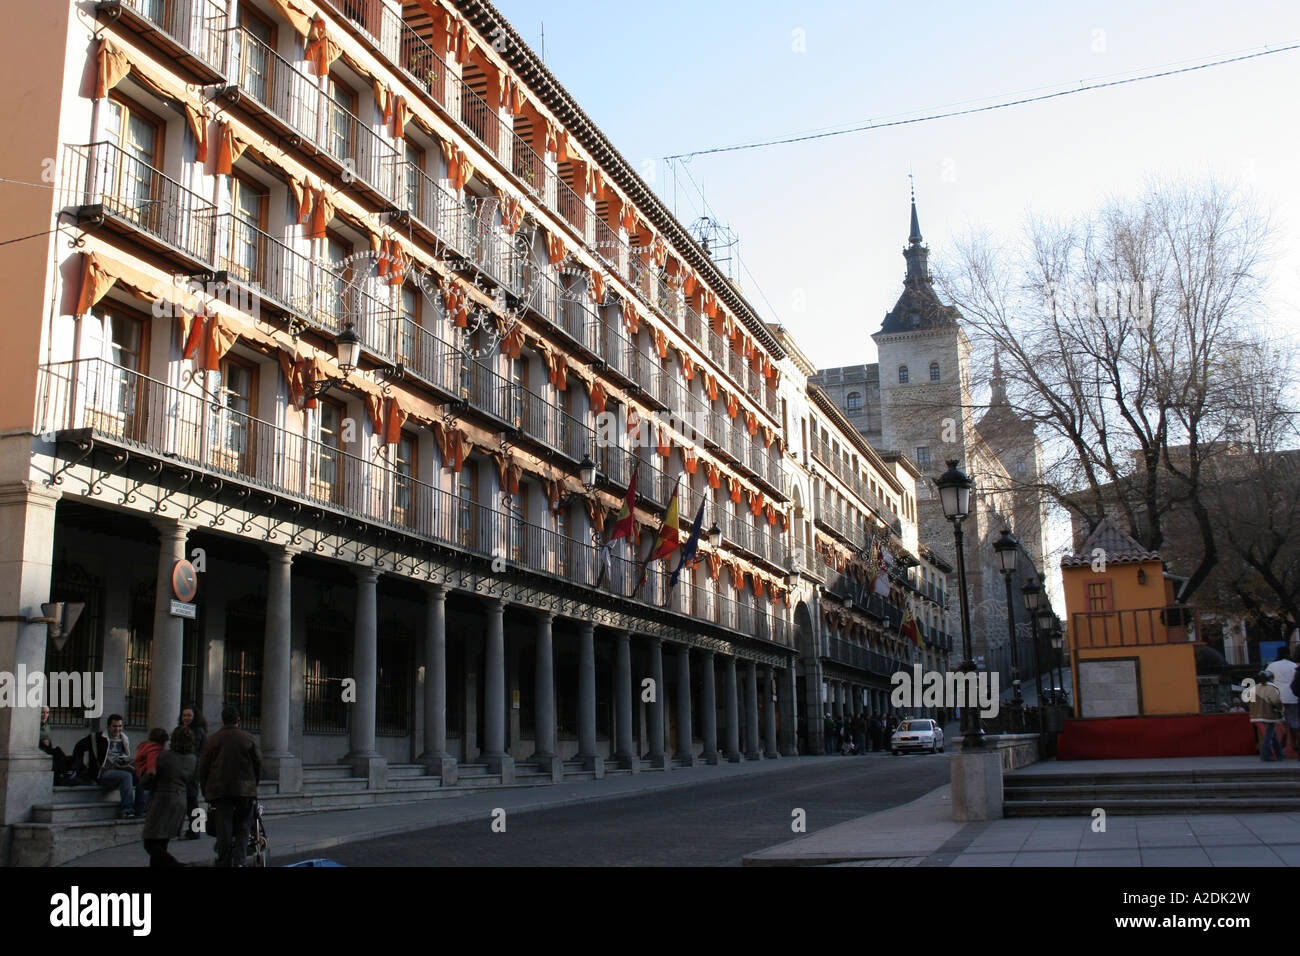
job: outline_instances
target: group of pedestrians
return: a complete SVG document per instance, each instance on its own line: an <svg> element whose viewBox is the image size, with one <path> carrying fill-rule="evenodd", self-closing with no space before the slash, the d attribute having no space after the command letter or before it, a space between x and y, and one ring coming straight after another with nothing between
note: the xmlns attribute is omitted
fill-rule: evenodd
<svg viewBox="0 0 1300 956"><path fill-rule="evenodd" d="M824 717L825 754L839 753L846 755L888 750L891 737L899 722L899 718L891 714L872 715L861 712L837 719L828 712Z"/></svg>
<svg viewBox="0 0 1300 956"><path fill-rule="evenodd" d="M1300 672L1294 657L1300 657L1300 648L1290 658L1283 652L1259 674L1249 709L1250 718L1258 731L1261 760L1274 761L1284 759L1284 746L1289 743L1293 752L1300 756Z"/></svg>
<svg viewBox="0 0 1300 956"><path fill-rule="evenodd" d="M196 708L187 706L181 711L176 728L169 734L164 728L153 728L133 755L121 714L109 714L106 732L91 731L77 743L70 757L50 742L48 708L42 708L39 748L51 756L56 785L98 785L103 791L117 790L121 799L120 820L146 815L142 838L152 866L180 866L180 862L167 851L171 839L199 839L201 829L208 829L216 837L216 866L243 866L254 816L262 759L256 740L238 727L240 716L235 707L223 708L221 729L208 736L205 721ZM205 827L198 810L200 791L210 806Z"/></svg>

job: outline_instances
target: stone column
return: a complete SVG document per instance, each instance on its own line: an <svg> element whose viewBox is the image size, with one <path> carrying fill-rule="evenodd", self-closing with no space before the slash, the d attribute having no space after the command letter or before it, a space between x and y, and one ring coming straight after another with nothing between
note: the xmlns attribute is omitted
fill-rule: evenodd
<svg viewBox="0 0 1300 956"><path fill-rule="evenodd" d="M702 674L702 698L701 702L703 749L701 757L704 763L716 765L719 761L717 746L716 691L715 680L714 651L705 651L703 655Z"/></svg>
<svg viewBox="0 0 1300 956"><path fill-rule="evenodd" d="M626 631L619 631L615 633L616 653L616 744L614 756L620 768L640 772L640 757L635 751L633 728L633 698L630 644L630 634Z"/></svg>
<svg viewBox="0 0 1300 956"><path fill-rule="evenodd" d="M171 728L176 725L181 705L184 619L170 615L170 603L173 598L172 575L175 564L186 558L186 541L190 528L173 519L155 519L153 523L159 532L159 545L150 674L149 726Z"/></svg>
<svg viewBox="0 0 1300 956"><path fill-rule="evenodd" d="M426 750L420 757L428 774L438 776L442 785L452 785L458 780L457 762L447 750L447 716L446 627L445 610L446 588L440 584L430 584L426 591L425 685L424 737Z"/></svg>
<svg viewBox="0 0 1300 956"><path fill-rule="evenodd" d="M746 728L745 755L746 759L756 760L761 758L759 729L758 722L757 691L757 663L751 660L747 662L746 671L745 705L746 709Z"/></svg>
<svg viewBox="0 0 1300 956"><path fill-rule="evenodd" d="M34 482L19 481L0 485L0 612L7 616L42 617L41 605L50 601L56 507L61 492ZM51 758L38 750L40 708L0 706L0 841L0 862L18 865L49 865L53 862L44 850L28 857L16 846L11 854L13 824L31 821L32 805L53 803ZM48 627L44 623L0 622L0 669L16 675L20 668L30 673L44 673ZM23 447L14 456L25 473L32 437L26 434ZM105 724L106 713L100 715L101 727Z"/></svg>
<svg viewBox="0 0 1300 956"><path fill-rule="evenodd" d="M489 773L501 773L501 783L514 782L514 760L505 751L505 711L506 705L505 692L504 599L487 599L487 623L483 663L485 680L484 727L481 756L487 764Z"/></svg>
<svg viewBox="0 0 1300 956"><path fill-rule="evenodd" d="M563 778L562 764L555 751L556 727L553 640L553 626L554 614L548 611L540 611L537 616L535 681L535 750L530 760L537 768L551 774L554 782L561 782Z"/></svg>
<svg viewBox="0 0 1300 956"><path fill-rule="evenodd" d="M694 766L691 684L690 649L688 645L681 645L678 649L678 665L677 726L678 749L675 758L685 766Z"/></svg>
<svg viewBox="0 0 1300 956"><path fill-rule="evenodd" d="M662 638L652 637L649 642L650 654L650 677L653 681L654 699L650 704L649 712L648 747L648 759L652 767L661 768L666 771L671 769L671 758L666 754L665 739L665 690L663 676L662 649Z"/></svg>
<svg viewBox="0 0 1300 956"><path fill-rule="evenodd" d="M795 660L791 657L787 666L779 671L777 677L777 691L782 724L780 735L780 753L784 756L798 756L799 750L797 729L798 711L797 686L795 668Z"/></svg>
<svg viewBox="0 0 1300 956"><path fill-rule="evenodd" d="M778 746L777 737L777 709L775 671L773 667L765 668L762 684L764 699L764 706L765 756L773 759L781 756Z"/></svg>
<svg viewBox="0 0 1300 956"><path fill-rule="evenodd" d="M725 689L726 757L729 762L738 762L742 759L740 751L738 694L736 667L736 660L734 656L727 656L724 673Z"/></svg>
<svg viewBox="0 0 1300 956"><path fill-rule="evenodd" d="M261 745L263 753L262 778L276 780L278 793L297 793L302 791L302 762L289 751L290 730L292 625L291 616L291 569L295 554L282 545L268 544L265 548L268 558L268 579L264 642L261 728Z"/></svg>
<svg viewBox="0 0 1300 956"><path fill-rule="evenodd" d="M369 789L384 789L387 781L387 763L375 748L376 732L377 670L377 584L379 573L373 566L355 568L357 583L352 677L355 681L356 699L351 712L351 750L340 762L351 764L356 775L367 777Z"/></svg>
<svg viewBox="0 0 1300 956"><path fill-rule="evenodd" d="M580 761L584 769L594 771L598 779L604 776L604 758L597 753L596 716L596 669L594 635L594 622L582 621L579 628L579 750L576 759Z"/></svg>

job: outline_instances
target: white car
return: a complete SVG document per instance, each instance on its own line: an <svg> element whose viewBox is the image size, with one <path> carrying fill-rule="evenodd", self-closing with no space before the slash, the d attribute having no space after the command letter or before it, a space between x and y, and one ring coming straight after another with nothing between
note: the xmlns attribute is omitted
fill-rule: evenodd
<svg viewBox="0 0 1300 956"><path fill-rule="evenodd" d="M892 755L898 755L903 751L926 751L930 753L943 752L944 748L943 731L936 721L930 719L916 718L903 721L896 729L891 738L890 746Z"/></svg>

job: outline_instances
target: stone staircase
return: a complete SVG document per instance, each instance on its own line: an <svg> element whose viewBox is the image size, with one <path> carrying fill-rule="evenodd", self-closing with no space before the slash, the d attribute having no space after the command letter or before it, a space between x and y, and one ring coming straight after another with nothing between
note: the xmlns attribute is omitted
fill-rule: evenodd
<svg viewBox="0 0 1300 956"><path fill-rule="evenodd" d="M407 804L424 800L452 798L486 790L509 790L553 785L552 775L524 762L516 763L514 781L503 784L500 773L489 773L486 763L459 763L456 783L444 786L437 777L427 775L423 764L388 764L386 788L370 791L365 778L355 776L348 765L326 764L304 765L302 790L298 793L280 793L276 781L262 781L259 797L266 815L335 811ZM120 804L118 792L103 792L96 786L54 787L52 802L33 806L31 822L16 825L12 863L20 865L55 865L99 849L139 841L144 818L117 820ZM563 783L596 779L594 771L584 770L578 760L563 763ZM605 777L627 775L633 772L606 761ZM650 771L647 761L642 761L642 770Z"/></svg>
<svg viewBox="0 0 1300 956"><path fill-rule="evenodd" d="M1300 766L1228 769L1090 772L1086 770L1045 773L1011 772L1004 776L1004 815L1009 817L1089 815L1097 807L1109 814L1128 815L1212 813L1300 812Z"/></svg>

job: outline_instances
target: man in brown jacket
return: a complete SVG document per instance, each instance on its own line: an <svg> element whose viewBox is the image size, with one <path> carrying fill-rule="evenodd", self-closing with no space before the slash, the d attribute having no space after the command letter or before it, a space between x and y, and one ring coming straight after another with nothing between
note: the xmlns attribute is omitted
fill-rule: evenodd
<svg viewBox="0 0 1300 956"><path fill-rule="evenodd" d="M227 705L222 712L222 728L205 739L199 766L199 777L204 795L211 805L212 831L216 839L217 867L243 866L254 812L262 764L261 754L254 737L238 728L239 714L236 708Z"/></svg>
<svg viewBox="0 0 1300 956"><path fill-rule="evenodd" d="M1284 754L1279 739L1278 731L1283 722L1284 710L1279 689L1272 681L1274 676L1266 669L1258 676L1258 683L1253 689L1253 698L1250 704L1250 719L1261 730L1261 759L1265 761L1281 760Z"/></svg>

